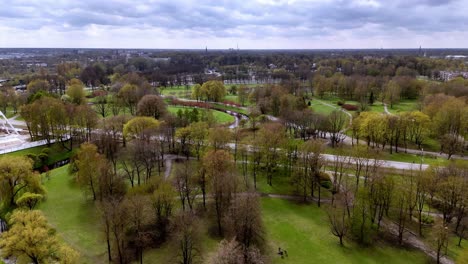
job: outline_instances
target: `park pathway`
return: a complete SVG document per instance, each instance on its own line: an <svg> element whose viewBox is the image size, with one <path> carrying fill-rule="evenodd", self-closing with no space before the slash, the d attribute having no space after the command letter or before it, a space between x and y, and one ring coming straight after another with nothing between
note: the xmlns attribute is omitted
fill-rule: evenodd
<svg viewBox="0 0 468 264"><path fill-rule="evenodd" d="M391 113L388 109L388 107L386 103L383 103L384 109L384 113L388 115L395 115Z"/></svg>

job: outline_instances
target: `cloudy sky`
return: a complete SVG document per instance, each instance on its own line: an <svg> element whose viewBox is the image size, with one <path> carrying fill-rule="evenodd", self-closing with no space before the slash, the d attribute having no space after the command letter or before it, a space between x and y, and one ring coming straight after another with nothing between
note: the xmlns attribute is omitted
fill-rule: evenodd
<svg viewBox="0 0 468 264"><path fill-rule="evenodd" d="M0 0L0 47L133 48L185 48L200 49L206 47L223 49L238 46L243 49L287 48L417 48L421 45L426 48L468 48L468 0L244 0L238 1L216 0L24 0Z"/></svg>

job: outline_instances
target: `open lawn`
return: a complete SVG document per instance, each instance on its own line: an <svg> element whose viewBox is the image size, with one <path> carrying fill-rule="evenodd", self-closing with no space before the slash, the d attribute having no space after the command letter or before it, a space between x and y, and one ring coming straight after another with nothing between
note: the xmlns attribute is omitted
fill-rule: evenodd
<svg viewBox="0 0 468 264"><path fill-rule="evenodd" d="M452 237L449 242L448 249L448 255L458 264L468 264L468 242L466 239L462 241L461 246L462 247L457 247L459 241L458 237Z"/></svg>
<svg viewBox="0 0 468 264"><path fill-rule="evenodd" d="M349 241L345 241L345 247L339 246L338 239L331 234L329 228L324 211L314 205L298 204L281 199L261 198L262 212L266 230L267 252L271 257L274 263L292 263L296 264L307 263L426 263L427 259L422 252L393 247L380 243L369 248L363 248ZM51 171L50 179L45 181L45 187L48 193L47 200L38 207L46 216L50 224L54 227L61 238L80 252L82 263L104 263L106 255L105 244L102 240L96 210L93 202L86 200L67 172L68 166ZM146 251L144 255L144 263L169 263L171 258L175 253L173 248L166 244L160 248ZM206 223L202 223L203 258L204 260L215 250L218 240L209 236L206 227ZM278 247L288 250L288 258L282 259L275 253ZM459 252L460 257L465 253Z"/></svg>
<svg viewBox="0 0 468 264"><path fill-rule="evenodd" d="M46 216L51 226L55 228L62 239L74 248L80 252L81 263L104 263L106 259L106 247L104 242L101 238L101 233L99 219L94 203L83 196L83 192L75 185L71 177L68 173L68 165L51 171L50 180L45 179L44 185L47 191L47 200L41 204L38 209L42 210Z"/></svg>
<svg viewBox="0 0 468 264"><path fill-rule="evenodd" d="M336 109L326 105L322 104L318 102L316 102L309 107L316 113L327 115L328 115L334 111Z"/></svg>
<svg viewBox="0 0 468 264"><path fill-rule="evenodd" d="M193 87L189 86L188 88L185 86L174 86L172 87L165 87L167 88L161 87L159 89L161 94L167 96L174 96L180 98L191 98L191 92L192 94L191 88Z"/></svg>
<svg viewBox="0 0 468 264"><path fill-rule="evenodd" d="M213 111L213 114L217 122L221 124L226 124L233 123L235 120L236 119L232 116L226 113L219 111L211 110L209 111ZM168 106L168 111L174 114L176 114L179 109L185 110L186 109L192 110L193 109L192 107L174 106Z"/></svg>
<svg viewBox="0 0 468 264"><path fill-rule="evenodd" d="M388 103L388 109L390 113L395 114L402 112L409 111L413 111L418 109L418 104L417 100L402 100L394 104L392 109ZM359 105L360 104L356 101L340 99L339 97L331 95L326 95L322 98L318 98L314 97L311 101L312 107L319 103L316 101L318 100L337 106L337 101L342 101L347 104ZM373 111L377 112L384 113L384 107L381 101L375 101L373 105L369 105L369 111Z"/></svg>
<svg viewBox="0 0 468 264"><path fill-rule="evenodd" d="M327 221L325 212L313 205L296 204L286 200L267 198L262 198L262 210L263 218L266 229L268 244L268 250L274 263L292 263L296 264L323 263L418 263L427 263L427 259L422 252L393 247L380 243L368 248L364 248L345 240L345 247L340 247L338 238L332 235ZM288 258L281 259L276 253L279 247L288 251Z"/></svg>

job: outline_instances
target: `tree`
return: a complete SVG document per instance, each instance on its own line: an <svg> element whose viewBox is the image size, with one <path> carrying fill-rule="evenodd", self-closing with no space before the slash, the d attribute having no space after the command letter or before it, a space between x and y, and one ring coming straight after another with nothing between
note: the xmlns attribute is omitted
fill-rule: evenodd
<svg viewBox="0 0 468 264"><path fill-rule="evenodd" d="M261 128L259 132L259 135L256 139L261 150L265 169L266 169L267 182L271 187L272 183L273 174L278 166L278 162L280 159L280 148L283 144L286 137L284 130L284 127L280 124L274 123L272 124L268 124Z"/></svg>
<svg viewBox="0 0 468 264"><path fill-rule="evenodd" d="M264 242L264 233L261 215L261 210L258 195L254 193L246 193L248 194L236 196L233 200L228 213L225 218L226 225L229 235L238 241L241 245L245 260L248 260L248 252L252 247L261 248Z"/></svg>
<svg viewBox="0 0 468 264"><path fill-rule="evenodd" d="M154 212L156 221L157 237L160 242L164 241L167 235L171 218L173 213L175 192L171 184L165 181L161 180L155 180L155 189L153 193L151 198L151 202Z"/></svg>
<svg viewBox="0 0 468 264"><path fill-rule="evenodd" d="M78 79L72 79L66 91L66 95L69 97L71 102L78 105L85 103L85 93L83 85Z"/></svg>
<svg viewBox="0 0 468 264"><path fill-rule="evenodd" d="M463 151L465 142L464 141L463 137L453 133L449 134L446 134L442 136L440 140L441 146L441 151L447 154L447 159L449 159L455 154L459 152Z"/></svg>
<svg viewBox="0 0 468 264"><path fill-rule="evenodd" d="M403 237L408 219L408 213L409 199L408 194L403 191L400 190L396 192L397 195L395 201L395 208L396 212L395 213L397 222L398 230L398 241L401 246L403 242Z"/></svg>
<svg viewBox="0 0 468 264"><path fill-rule="evenodd" d="M211 188L214 204L213 204L216 217L216 222L219 236L222 236L224 230L222 221L228 209L237 186L237 181L234 170L234 166L232 156L227 151L221 150L210 150L204 155L202 163Z"/></svg>
<svg viewBox="0 0 468 264"><path fill-rule="evenodd" d="M247 86L245 85L241 85L238 89L237 94L238 100L241 105L241 106L245 106L245 104L248 98L248 93L249 91Z"/></svg>
<svg viewBox="0 0 468 264"><path fill-rule="evenodd" d="M195 199L197 194L198 194L196 186L196 180L194 172L193 174L194 169L189 162L184 162L183 167L177 167L175 173L175 186L179 194L183 210L187 209L186 208L186 201L190 210L192 210Z"/></svg>
<svg viewBox="0 0 468 264"><path fill-rule="evenodd" d="M126 233L129 244L133 245L136 251L136 256L140 263L144 262L143 261L143 249L149 245L151 241L151 236L145 227L149 225L152 219L150 211L150 205L149 198L141 194L132 194L127 196L123 203L124 209L126 213L128 223L126 227L127 230Z"/></svg>
<svg viewBox="0 0 468 264"><path fill-rule="evenodd" d="M50 85L48 81L47 80L37 79L32 81L27 85L27 89L29 93L30 94L34 94L40 91L44 91L45 92L49 91Z"/></svg>
<svg viewBox="0 0 468 264"><path fill-rule="evenodd" d="M196 100L199 101L202 99L201 92L201 85L199 84L195 84L192 88L192 93L191 97Z"/></svg>
<svg viewBox="0 0 468 264"><path fill-rule="evenodd" d="M101 115L103 119L104 118L105 118L109 112L110 108L111 101L109 100L108 99L107 93L104 91L96 91L95 103L94 105L97 113Z"/></svg>
<svg viewBox="0 0 468 264"><path fill-rule="evenodd" d="M31 160L25 157L16 156L0 157L0 201L6 209L16 207L18 198L19 198L27 192L39 194L44 194L45 192L41 184L39 175L33 172L32 164L33 164Z"/></svg>
<svg viewBox="0 0 468 264"><path fill-rule="evenodd" d="M1 235L0 243L1 255L7 258L12 256L18 258L18 261L22 259L36 264L53 262L68 263L77 263L79 254L67 246L60 243L58 239L48 226L45 216L38 210L25 211L19 210L15 210L11 216L10 221L11 228L6 232Z"/></svg>
<svg viewBox="0 0 468 264"><path fill-rule="evenodd" d="M142 97L138 103L137 108L137 114L142 116L146 116L153 117L156 119L159 119L165 115L167 111L166 109L166 105L164 101L160 96L154 95L146 95Z"/></svg>
<svg viewBox="0 0 468 264"><path fill-rule="evenodd" d="M229 240L223 240L220 242L216 251L211 257L208 263L211 264L264 264L269 262L264 258L259 249L255 247L250 247L245 255L241 245L234 239Z"/></svg>
<svg viewBox="0 0 468 264"><path fill-rule="evenodd" d="M200 95L203 99L216 102L220 101L225 97L226 93L226 89L222 81L212 80L211 81L205 82L202 86L200 90Z"/></svg>
<svg viewBox="0 0 468 264"><path fill-rule="evenodd" d="M398 83L392 80L384 87L385 93L385 101L390 104L390 107L393 108L393 105L400 100L400 97L401 89Z"/></svg>
<svg viewBox="0 0 468 264"><path fill-rule="evenodd" d="M141 139L149 139L149 135L153 132L160 126L160 122L152 117L134 117L124 125L123 129L123 133L124 137L129 138L137 137Z"/></svg>
<svg viewBox="0 0 468 264"><path fill-rule="evenodd" d="M441 262L441 258L443 254L442 250L448 247L449 237L450 237L448 227L446 226L441 222L440 222L435 225L432 238L432 242L433 242L436 248L437 257L436 255L437 264Z"/></svg>
<svg viewBox="0 0 468 264"><path fill-rule="evenodd" d="M136 106L139 100L139 98L137 92L138 87L136 85L130 84L126 84L119 91L117 96L119 99L123 104L125 106L129 109L131 115L134 115L136 111Z"/></svg>
<svg viewBox="0 0 468 264"><path fill-rule="evenodd" d="M108 228L109 236L112 245L114 249L113 255L117 263L123 264L128 262L128 257L125 253L128 243L126 236L126 228L128 224L128 216L124 206L121 199L111 197L111 199L105 200L103 204L104 206L104 213L103 215L104 221L108 221L105 226L106 230Z"/></svg>
<svg viewBox="0 0 468 264"><path fill-rule="evenodd" d="M348 232L350 223L350 216L347 209L347 203L345 194L337 194L338 197L334 203L327 210L327 215L330 223L331 231L334 236L338 237L340 241L340 245L343 246L343 239Z"/></svg>
<svg viewBox="0 0 468 264"><path fill-rule="evenodd" d="M29 209L29 210L33 210L36 205L41 201L43 200L44 196L40 194L34 193L26 192L22 194L22 195L16 202L19 207L25 207Z"/></svg>
<svg viewBox="0 0 468 264"><path fill-rule="evenodd" d="M101 166L106 162L103 156L97 152L97 147L93 144L89 143L85 143L81 145L74 162L77 170L76 175L76 179L78 183L85 191L89 191L92 195L94 200L96 201L99 190L99 175L101 171Z"/></svg>
<svg viewBox="0 0 468 264"><path fill-rule="evenodd" d="M343 112L338 110L334 110L328 117L328 120L327 129L330 134L330 140L333 148L334 147L339 143L339 142L343 140L341 133L342 130L346 122L346 116Z"/></svg>
<svg viewBox="0 0 468 264"><path fill-rule="evenodd" d="M195 122L197 123L192 123L189 127L189 133L188 138L195 151L196 156L198 161L200 159L200 155L205 145L205 141L209 133L208 128L208 124L204 122Z"/></svg>
<svg viewBox="0 0 468 264"><path fill-rule="evenodd" d="M226 149L232 137L232 134L230 130L226 128L220 127L210 128L208 136L208 140L211 146L214 150Z"/></svg>
<svg viewBox="0 0 468 264"><path fill-rule="evenodd" d="M197 217L191 212L184 212L177 216L174 222L175 224L175 234L173 238L173 243L175 248L176 248L178 263L183 264L191 264L198 263L199 261L201 249L201 241L200 228Z"/></svg>

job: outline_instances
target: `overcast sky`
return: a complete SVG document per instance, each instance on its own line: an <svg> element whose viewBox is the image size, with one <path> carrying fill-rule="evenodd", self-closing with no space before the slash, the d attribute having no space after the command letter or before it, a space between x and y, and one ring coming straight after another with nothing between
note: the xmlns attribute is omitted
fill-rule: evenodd
<svg viewBox="0 0 468 264"><path fill-rule="evenodd" d="M222 49L229 48L252 49L281 48L285 49L322 48L417 48L421 45L424 48L468 48L468 0L284 0L244 0L238 1L216 0L106 0L0 0L0 47L55 47L78 48L187 48L191 49L216 48Z"/></svg>

